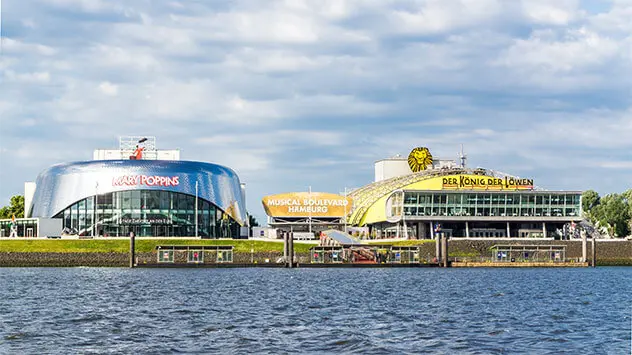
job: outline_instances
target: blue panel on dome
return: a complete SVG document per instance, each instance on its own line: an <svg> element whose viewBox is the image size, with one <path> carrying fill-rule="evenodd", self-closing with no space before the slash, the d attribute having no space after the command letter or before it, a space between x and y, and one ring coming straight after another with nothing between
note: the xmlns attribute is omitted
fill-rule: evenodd
<svg viewBox="0 0 632 355"><path fill-rule="evenodd" d="M52 217L76 201L98 194L130 190L162 190L195 195L196 180L198 184L198 197L213 203L243 225L246 220L245 202L238 176L232 169L216 164L188 161L140 160L100 160L57 164L39 174L36 183L36 189L30 211L31 217Z"/></svg>

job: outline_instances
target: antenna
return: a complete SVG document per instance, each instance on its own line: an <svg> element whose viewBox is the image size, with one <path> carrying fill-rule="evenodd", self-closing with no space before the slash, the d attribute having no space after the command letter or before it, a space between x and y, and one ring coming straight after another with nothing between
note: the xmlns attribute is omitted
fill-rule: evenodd
<svg viewBox="0 0 632 355"><path fill-rule="evenodd" d="M460 147L461 147L460 151L459 156L461 167L461 168L465 168L466 167L467 155L464 154L463 144L461 144Z"/></svg>

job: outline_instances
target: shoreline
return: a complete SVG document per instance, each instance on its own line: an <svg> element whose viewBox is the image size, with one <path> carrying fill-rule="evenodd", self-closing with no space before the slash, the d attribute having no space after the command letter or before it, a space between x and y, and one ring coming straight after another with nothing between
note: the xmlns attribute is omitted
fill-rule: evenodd
<svg viewBox="0 0 632 355"><path fill-rule="evenodd" d="M129 240L91 240L14 239L10 240L0 240L0 267L129 267ZM175 260L179 267L207 267L211 268L244 267L283 267L283 264L275 265L283 256L283 243L279 241L233 240L186 240L168 239L150 240L136 239L136 264L140 267L175 267L162 263L158 264L156 247L162 245L201 245L205 246L222 245L233 245L234 251L231 263L215 265L214 257L206 259L207 264L186 264L186 258ZM529 265L527 261L505 262L491 262L491 247L500 244L521 245L525 244L542 245L562 245L566 247L565 259L571 267L576 267L582 256L582 240L561 241L537 240L527 241L450 239L449 260L454 263L453 267L462 267L464 262L468 263L466 267L484 267L560 267L559 262L549 265ZM312 264L310 258L310 249L315 243L295 243L295 257L300 267L328 268L394 267L414 267L438 264L434 261L436 246L434 241L415 240L399 241L383 240L383 244L419 247L419 264L401 264L397 263L381 264L354 264L344 263ZM598 240L596 244L597 266L632 266L632 240ZM590 260L592 253L591 242L587 244L587 255ZM367 246L378 246L375 242Z"/></svg>
<svg viewBox="0 0 632 355"><path fill-rule="evenodd" d="M81 253L40 253L18 252L0 252L0 268L25 267L124 267L129 268L129 253L101 253L97 252ZM235 262L231 263L157 263L155 254L149 253L139 253L135 268L286 268L285 264L274 262L283 255L279 254L272 255L267 254L269 262L262 261L250 262L251 253L235 253ZM566 268L588 267L590 263L573 262L501 262L451 261L449 267L462 268ZM440 263L432 262L408 263L310 263L307 255L302 253L296 255L299 261L297 268L412 268L441 267ZM626 259L616 258L618 259L597 259L597 266L601 267L606 266L632 266L632 258Z"/></svg>

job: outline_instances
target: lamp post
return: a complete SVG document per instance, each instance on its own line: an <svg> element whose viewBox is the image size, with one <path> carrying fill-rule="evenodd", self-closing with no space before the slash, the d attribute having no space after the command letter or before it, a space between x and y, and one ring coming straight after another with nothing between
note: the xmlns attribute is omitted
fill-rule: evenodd
<svg viewBox="0 0 632 355"><path fill-rule="evenodd" d="M312 191L311 190L311 186L309 186L309 197L308 201L309 219L308 224L309 232L312 233L312 224L311 207L311 195Z"/></svg>

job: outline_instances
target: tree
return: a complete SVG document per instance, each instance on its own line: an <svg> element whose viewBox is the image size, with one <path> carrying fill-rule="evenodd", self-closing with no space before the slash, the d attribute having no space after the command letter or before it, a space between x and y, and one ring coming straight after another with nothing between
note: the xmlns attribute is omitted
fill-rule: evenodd
<svg viewBox="0 0 632 355"><path fill-rule="evenodd" d="M593 208L591 214L599 223L599 225L607 227L609 235L615 237L626 237L630 231L630 209L627 200L623 194L609 194L600 199L600 204Z"/></svg>
<svg viewBox="0 0 632 355"><path fill-rule="evenodd" d="M248 219L250 228L251 227L255 227L259 226L259 224L256 219L253 215L248 214Z"/></svg>
<svg viewBox="0 0 632 355"><path fill-rule="evenodd" d="M20 195L16 195L10 198L10 205L0 208L0 219L5 219L12 218L13 214L17 218L24 218L24 196Z"/></svg>
<svg viewBox="0 0 632 355"><path fill-rule="evenodd" d="M623 196L628 206L629 216L628 224L630 233L632 233L632 189L629 189L623 193Z"/></svg>
<svg viewBox="0 0 632 355"><path fill-rule="evenodd" d="M582 193L582 206L583 212L588 213L595 207L600 203L600 197L598 193L593 190L587 190Z"/></svg>

